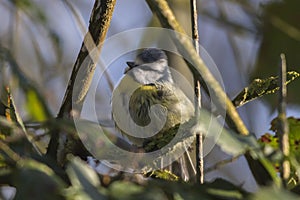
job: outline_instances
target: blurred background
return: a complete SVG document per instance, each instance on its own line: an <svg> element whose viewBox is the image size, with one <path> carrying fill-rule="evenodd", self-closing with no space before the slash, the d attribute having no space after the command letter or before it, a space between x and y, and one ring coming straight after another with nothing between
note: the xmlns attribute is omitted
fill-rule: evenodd
<svg viewBox="0 0 300 200"><path fill-rule="evenodd" d="M255 78L264 78L277 75L280 62L280 53L285 53L289 70L300 70L300 11L300 1L290 0L281 1L253 0L242 1L228 0L198 0L198 22L200 43L212 58L219 70L228 96L232 99ZM23 73L34 82L44 97L54 117L59 110L71 71L74 64L88 26L89 17L93 6L94 1L70 0L54 0L50 1L28 0L0 0L0 45L10 50L10 51ZM158 20L154 16L144 0L123 0L117 2L107 38L128 30L150 26L159 26ZM238 110L249 130L258 137L269 131L270 122L276 115L277 95L270 95L249 103ZM109 107L111 90L120 79L126 66L126 61L134 59L135 53L122 54L109 69L109 75L101 79L97 87L96 102L97 114L104 118L110 116ZM244 159L240 158L236 161L221 168L206 174L206 180L212 180L218 176L232 181L250 191L254 191L257 188ZM28 113L25 108L25 100L16 80L12 78L10 69L1 65L0 83L2 87L10 83L18 109L24 119L30 120ZM191 33L189 1L177 0L169 0L170 5L179 21L184 27L187 33ZM288 116L300 117L300 97L298 93L300 86L300 81L295 81L288 86ZM206 167L212 166L216 163L228 157L216 147L206 158ZM104 49L102 53L106 55L113 54L121 49L125 49L127 44L135 41L135 34L126 41L122 41L111 49ZM82 114L88 116L88 112Z"/></svg>

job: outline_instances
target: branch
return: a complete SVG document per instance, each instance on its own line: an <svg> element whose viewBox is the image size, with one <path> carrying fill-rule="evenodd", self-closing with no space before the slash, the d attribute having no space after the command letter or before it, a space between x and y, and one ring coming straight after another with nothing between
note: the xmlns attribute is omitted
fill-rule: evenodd
<svg viewBox="0 0 300 200"><path fill-rule="evenodd" d="M80 115L83 103L91 83L95 70L103 43L105 39L111 20L116 0L96 0L90 17L88 31L84 38L80 51L78 55L71 74L62 104L59 111L57 118L72 118ZM54 130L51 136L50 142L46 153L57 160L57 154L59 135L57 130ZM75 85L75 81L80 84Z"/></svg>
<svg viewBox="0 0 300 200"><path fill-rule="evenodd" d="M94 5L90 19L89 30L85 36L84 40L79 53L75 63L73 69L64 98L62 105L58 114L58 118L62 118L66 115L68 116L73 109L80 114L82 107L83 102L85 98L91 83L94 73L96 64L99 58L100 52L108 30L112 16L116 0L96 0ZM75 80L81 83L80 88L74 88ZM74 108L72 108L72 100L73 102Z"/></svg>

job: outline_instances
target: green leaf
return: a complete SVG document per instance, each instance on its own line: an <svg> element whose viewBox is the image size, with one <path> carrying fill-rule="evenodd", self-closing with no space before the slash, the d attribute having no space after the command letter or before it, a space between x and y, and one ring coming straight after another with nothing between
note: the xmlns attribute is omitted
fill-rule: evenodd
<svg viewBox="0 0 300 200"><path fill-rule="evenodd" d="M261 150L260 146L255 137L251 135L245 136L239 135L231 131L229 131L224 128L220 137L217 141L217 143L223 151L233 156L236 156L244 154L247 160L249 166L255 179L259 185L264 185L269 184L272 182L279 186L280 184L280 180L277 175L276 171L273 166L273 165L265 156Z"/></svg>
<svg viewBox="0 0 300 200"><path fill-rule="evenodd" d="M178 181L179 179L179 177L167 170L154 170L156 171L152 171L145 174L146 177L149 177L159 179L170 181Z"/></svg>
<svg viewBox="0 0 300 200"><path fill-rule="evenodd" d="M5 48L0 45L0 60L2 60L8 62L13 74L13 77L17 79L19 83L20 86L24 92L26 97L26 102L28 110L32 117L37 121L47 119L51 117L51 113L44 99L36 87L36 84L25 75L20 68L8 49ZM15 105L13 109L16 109Z"/></svg>
<svg viewBox="0 0 300 200"><path fill-rule="evenodd" d="M290 153L294 154L299 162L300 162L300 118L288 117L287 120L289 128L289 137ZM271 130L275 132L275 135L270 135L272 134L267 133L261 137L259 141L262 143L267 144L271 146L276 149L279 149L278 136L277 132L278 124L278 118L272 119L270 131Z"/></svg>
<svg viewBox="0 0 300 200"><path fill-rule="evenodd" d="M258 148L258 144L254 136L251 135L247 136L240 135L229 129L225 129L224 124L221 124L219 119L203 109L200 111L199 128L203 133L204 133L205 137L211 139L215 144L219 145L222 150L227 153L233 156L241 155L242 154L249 150Z"/></svg>
<svg viewBox="0 0 300 200"><path fill-rule="evenodd" d="M34 119L38 121L45 121L47 118L48 117L46 113L44 112L43 111L43 105L39 98L38 97L37 93L33 90L28 90L26 93L27 99L26 106L30 114L33 118Z"/></svg>
<svg viewBox="0 0 300 200"><path fill-rule="evenodd" d="M272 94L279 90L279 80L278 76L274 77L270 77L265 79L257 79L253 80L251 84L249 86L245 88L236 96L232 102L237 107L241 106L255 99L267 94ZM287 73L287 79L286 84L288 84L300 76L299 72L291 71Z"/></svg>
<svg viewBox="0 0 300 200"><path fill-rule="evenodd" d="M289 183L289 187L293 187L294 186L298 183L298 179L300 156L300 148L299 150L300 142L300 119L298 119L293 117L289 117L287 120L289 125L289 144L290 154L289 159L291 163L292 168L291 171L291 175ZM268 133L267 133L260 137L259 141L258 139L259 143L263 144L265 148L269 153L271 155L270 160L271 160L273 165L276 170L279 170L279 164L280 160L282 157L282 155L279 150L279 138L277 133L278 129L278 118L276 118L272 120L270 130L274 131L276 135ZM272 149L269 148L271 147Z"/></svg>
<svg viewBox="0 0 300 200"><path fill-rule="evenodd" d="M19 136L19 139L15 140L15 142L13 146L15 151L18 151L21 155L26 153L29 152L37 154L41 153L34 143L32 138L33 137L28 134L23 122L18 112L17 111L12 94L10 92L9 88L7 88L8 101L8 105L7 106L9 111L6 117L14 123L15 123L16 127L12 127L16 134L12 134L12 137L16 137Z"/></svg>
<svg viewBox="0 0 300 200"><path fill-rule="evenodd" d="M299 197L292 193L287 190L283 190L283 189L272 186L269 187L261 188L257 192L252 195L251 196L249 199L258 200L264 200L268 199L277 200L284 200L282 199L294 200L299 199Z"/></svg>
<svg viewBox="0 0 300 200"><path fill-rule="evenodd" d="M141 186L131 182L125 181L115 181L117 182L113 182L109 187L109 196L113 198L114 199L134 199L134 195L142 193L145 189L145 188Z"/></svg>
<svg viewBox="0 0 300 200"><path fill-rule="evenodd" d="M6 119L5 117L1 116L0 117L0 139L4 139L8 136L12 135L12 133L17 127L17 125L13 122Z"/></svg>
<svg viewBox="0 0 300 200"><path fill-rule="evenodd" d="M9 115L8 113L7 118L11 120L11 121L15 123L22 128L23 131L26 132L26 129L25 129L23 121L20 116L16 109L15 102L14 104L14 99L11 93L10 94L10 90L11 89L7 88L8 102L8 106L7 104L9 111Z"/></svg>
<svg viewBox="0 0 300 200"><path fill-rule="evenodd" d="M194 185L186 183L174 182L168 182L160 180L150 181L147 187L152 189L158 188L164 192L170 197L179 197L182 199L205 199L209 200L224 199L245 199L248 194L240 188L227 181L220 179L218 179L211 183L205 183L202 185L194 184Z"/></svg>
<svg viewBox="0 0 300 200"><path fill-rule="evenodd" d="M233 156L236 156L244 154L247 160L249 166L258 184L263 185L268 184L273 181L276 185L280 185L280 181L272 164L264 155L262 151L260 150L260 146L254 136L250 135L247 136L239 135L230 130L228 130L224 127L220 125L219 121L216 118L211 120L210 126L213 127L211 131L216 133L216 131L221 131L219 138L217 138L215 142L220 146L221 150Z"/></svg>
<svg viewBox="0 0 300 200"><path fill-rule="evenodd" d="M6 117L7 113L7 108L8 100L7 89L4 87L0 87L0 115ZM1 74L1 69L0 72Z"/></svg>
<svg viewBox="0 0 300 200"><path fill-rule="evenodd" d="M22 160L18 163L18 167L13 171L13 184L16 188L17 193L16 194L15 199L28 199L37 200L42 198L47 200L58 199L63 199L62 197L61 190L66 186L55 174L52 169L45 165L34 160L26 159L27 160Z"/></svg>
<svg viewBox="0 0 300 200"><path fill-rule="evenodd" d="M92 200L101 199L106 199L106 197L101 193L104 193L100 191L101 188L99 178L95 171L89 166L77 157L71 157L70 162L66 170L72 185L72 187L68 189L68 190L67 194L68 198L75 197L81 199L94 199Z"/></svg>
<svg viewBox="0 0 300 200"><path fill-rule="evenodd" d="M239 135L229 130L226 130L225 127L221 134L219 140L218 138L217 143L223 151L233 156L244 154L246 151L255 149L259 147L255 137L251 135L247 136L245 136Z"/></svg>
<svg viewBox="0 0 300 200"><path fill-rule="evenodd" d="M1 132L7 130L7 128L13 128L13 124L16 125L17 125L24 129L23 123L17 112L15 107L14 100L10 92L10 88L8 87L4 88L2 88L1 95L1 119L0 126L4 126L0 128Z"/></svg>
<svg viewBox="0 0 300 200"><path fill-rule="evenodd" d="M146 185L141 186L131 182L125 181L119 181L112 183L109 189L109 197L113 199L131 200L132 199L143 199L147 200L160 199L164 200L173 199L181 200L182 199L204 199L211 200L218 199L216 195L212 194L207 190L210 188L209 184L203 186L197 185L193 185L184 183L176 182L169 182L162 180L155 180L153 181L148 181ZM242 196L240 192L235 188L236 194L226 195L231 197ZM229 188L227 188L223 191L225 191Z"/></svg>

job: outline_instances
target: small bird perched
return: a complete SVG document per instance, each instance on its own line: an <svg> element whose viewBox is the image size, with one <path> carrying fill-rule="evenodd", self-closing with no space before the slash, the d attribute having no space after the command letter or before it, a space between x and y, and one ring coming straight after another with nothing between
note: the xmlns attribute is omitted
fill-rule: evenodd
<svg viewBox="0 0 300 200"><path fill-rule="evenodd" d="M115 89L112 96L112 108L113 118L117 128L135 145L147 149L147 143L153 141L157 141L165 135L171 129L178 125L182 124L190 119L194 114L194 107L192 103L179 87L174 82L168 64L168 60L164 51L156 48L146 48L139 54L138 54L134 62L127 62L128 66L125 70L125 75Z"/></svg>

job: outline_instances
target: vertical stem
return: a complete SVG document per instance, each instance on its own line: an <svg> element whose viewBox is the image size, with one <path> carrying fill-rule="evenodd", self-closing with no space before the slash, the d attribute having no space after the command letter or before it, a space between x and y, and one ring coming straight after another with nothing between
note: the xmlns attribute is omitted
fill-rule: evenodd
<svg viewBox="0 0 300 200"><path fill-rule="evenodd" d="M288 160L289 152L289 138L288 134L289 130L288 123L286 117L286 98L287 94L286 83L286 59L284 54L281 54L281 63L279 75L280 79L280 88L279 97L278 116L279 122L278 133L280 140L280 147L284 157L281 164L281 176L283 184L286 188L290 173L290 164Z"/></svg>
<svg viewBox="0 0 300 200"><path fill-rule="evenodd" d="M204 176L203 171L204 173L203 166L204 163L203 158L203 135L201 132L197 132L196 135L196 179L197 183L203 184L204 180ZM198 23L197 7L197 3L196 0L190 0L191 10L191 16L192 34L193 42L198 56L200 52L199 45ZM199 113L199 109L201 108L201 100L200 85L200 81L196 78L198 77L194 76L195 96L195 101L194 99L195 105L195 115L198 119Z"/></svg>
<svg viewBox="0 0 300 200"><path fill-rule="evenodd" d="M198 25L198 20L197 7L196 0L190 0L191 10L191 16L192 32L192 36L195 48L197 53L199 54L200 50L199 49L199 42Z"/></svg>
<svg viewBox="0 0 300 200"><path fill-rule="evenodd" d="M201 132L197 132L196 135L196 169L197 179L196 179L198 183L203 184L204 182L204 167L203 148L203 133ZM201 106L201 100L200 87L200 83L201 82L197 81L196 89L198 92L197 96L198 100L198 106L200 106L195 108L198 110L198 112L196 112L197 116L197 118L199 118L199 110ZM197 120L197 123L199 123L199 120Z"/></svg>

